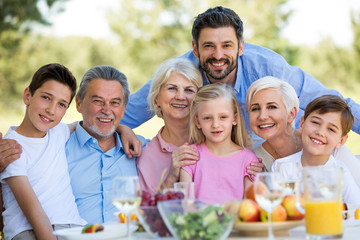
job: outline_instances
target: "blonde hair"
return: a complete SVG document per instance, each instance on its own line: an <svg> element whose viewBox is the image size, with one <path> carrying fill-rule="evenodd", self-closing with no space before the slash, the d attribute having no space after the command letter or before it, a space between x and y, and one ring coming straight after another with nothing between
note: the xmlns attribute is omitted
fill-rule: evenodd
<svg viewBox="0 0 360 240"><path fill-rule="evenodd" d="M158 95L163 84L166 83L172 73L175 72L184 76L198 88L202 86L203 82L201 74L198 68L189 60L181 58L173 58L175 59L170 59L164 62L159 66L154 75L149 92L148 98L147 99L150 111L154 112L158 117L162 117L161 109L156 104L155 100Z"/></svg>
<svg viewBox="0 0 360 240"><path fill-rule="evenodd" d="M288 114L295 107L298 113L299 109L299 100L295 90L288 82L279 79L271 76L266 76L257 80L251 84L247 91L246 100L247 107L249 111L251 101L254 96L260 91L266 89L278 91L281 95L281 99L285 106ZM294 129L295 126L295 117L291 125Z"/></svg>
<svg viewBox="0 0 360 240"><path fill-rule="evenodd" d="M231 140L235 143L244 148L250 146L249 138L245 128L244 120L242 115L239 109L238 103L233 89L230 85L223 83L214 83L201 87L198 91L194 98L190 108L190 140L195 144L200 144L204 142L206 138L201 129L198 129L195 123L197 119L198 115L198 111L202 103L219 98L224 98L228 99L232 106L234 112L237 116L237 124L232 126L231 136Z"/></svg>

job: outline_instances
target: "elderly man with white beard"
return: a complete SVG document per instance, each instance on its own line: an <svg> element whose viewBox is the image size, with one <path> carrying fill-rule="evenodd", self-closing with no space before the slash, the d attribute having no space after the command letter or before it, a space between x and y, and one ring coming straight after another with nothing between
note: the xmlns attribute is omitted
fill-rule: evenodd
<svg viewBox="0 0 360 240"><path fill-rule="evenodd" d="M83 77L76 98L76 109L82 114L83 120L78 123L75 131L67 142L66 149L70 177L73 190L80 215L89 223L102 223L113 219L116 209L111 202L111 197L112 179L116 176L120 175L125 176L137 176L135 157L129 159L126 155L119 134L115 131L118 126L124 114L130 93L126 76L113 67L107 66L96 66L87 71ZM143 145L147 142L143 137L138 136Z"/></svg>

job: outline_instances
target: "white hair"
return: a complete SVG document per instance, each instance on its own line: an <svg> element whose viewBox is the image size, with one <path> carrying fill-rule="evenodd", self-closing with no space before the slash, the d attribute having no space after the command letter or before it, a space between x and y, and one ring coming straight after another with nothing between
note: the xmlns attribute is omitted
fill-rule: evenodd
<svg viewBox="0 0 360 240"><path fill-rule="evenodd" d="M282 100L285 106L288 113L295 107L298 113L299 107L299 100L295 90L289 83L283 80L270 76L266 76L264 77L259 79L252 83L250 87L248 88L246 98L246 103L249 111L249 109L251 100L255 95L257 93L262 90L268 89L278 91L281 95ZM296 122L292 121L292 127L294 127Z"/></svg>

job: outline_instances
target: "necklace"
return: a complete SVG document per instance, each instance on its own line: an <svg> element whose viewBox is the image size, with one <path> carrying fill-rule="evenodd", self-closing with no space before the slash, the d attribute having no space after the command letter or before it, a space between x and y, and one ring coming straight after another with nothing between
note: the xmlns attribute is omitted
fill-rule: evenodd
<svg viewBox="0 0 360 240"><path fill-rule="evenodd" d="M276 150L276 149L272 147L270 143L267 140L264 144L265 151L266 150L272 155L274 159L278 159L284 157L285 157L288 155L284 156L280 155ZM295 151L292 153L291 154L298 152L299 149L298 138L296 131L294 129L293 136L295 139Z"/></svg>

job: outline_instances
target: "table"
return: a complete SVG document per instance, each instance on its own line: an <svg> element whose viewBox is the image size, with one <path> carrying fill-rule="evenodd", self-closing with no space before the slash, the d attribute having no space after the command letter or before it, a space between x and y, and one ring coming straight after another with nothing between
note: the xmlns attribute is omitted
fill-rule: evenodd
<svg viewBox="0 0 360 240"><path fill-rule="evenodd" d="M294 240L305 239L305 228L304 226L300 226L290 230L290 236L284 236L276 237L276 239L281 240ZM358 226L345 226L344 228L344 232L342 240L351 240L360 239L360 225L356 225ZM258 237L242 236L237 232L233 231L230 235L228 239L233 240L262 240L267 239L267 236L263 237ZM137 232L132 235L132 239L137 240L137 239L146 240L154 240L149 235L145 233ZM169 238L160 238L163 240L172 240L176 239L171 237Z"/></svg>

